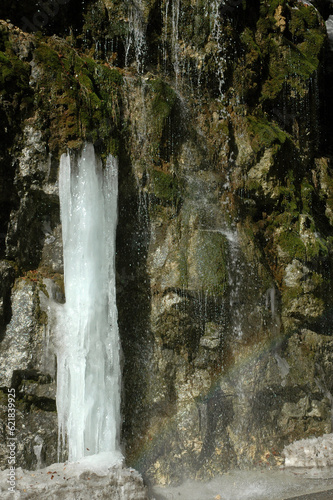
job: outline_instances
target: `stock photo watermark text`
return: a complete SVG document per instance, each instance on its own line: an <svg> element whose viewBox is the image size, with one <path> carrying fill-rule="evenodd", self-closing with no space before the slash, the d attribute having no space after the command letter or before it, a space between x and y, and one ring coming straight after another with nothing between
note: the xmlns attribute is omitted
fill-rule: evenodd
<svg viewBox="0 0 333 500"><path fill-rule="evenodd" d="M8 491L15 493L16 483L16 435L15 437L16 429L16 420L15 397L15 389L13 388L8 389L7 418L8 437L7 441L8 455L8 475L7 479L8 487Z"/></svg>

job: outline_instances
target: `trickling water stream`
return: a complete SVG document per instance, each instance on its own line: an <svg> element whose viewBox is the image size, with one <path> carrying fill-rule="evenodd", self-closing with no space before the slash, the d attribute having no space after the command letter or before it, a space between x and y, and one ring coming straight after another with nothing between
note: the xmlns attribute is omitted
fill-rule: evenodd
<svg viewBox="0 0 333 500"><path fill-rule="evenodd" d="M137 5L129 5L128 11L129 31L127 37L125 51L125 66L127 66L129 62L129 54L132 48L134 52L136 63L138 73L143 73L144 69L144 64L146 48L145 30L146 30L145 24L143 20L143 15L141 11L142 7L140 2L139 1Z"/></svg>
<svg viewBox="0 0 333 500"><path fill-rule="evenodd" d="M63 451L67 443L70 461L75 461L85 456L107 451L117 455L119 448L120 410L120 349L118 333L115 288L115 236L117 220L117 160L110 155L107 159L105 169L95 154L93 146L87 144L78 158L68 153L61 157L59 186L64 250L64 269L66 302L58 311L57 339L58 343L57 362L57 404L60 442Z"/></svg>

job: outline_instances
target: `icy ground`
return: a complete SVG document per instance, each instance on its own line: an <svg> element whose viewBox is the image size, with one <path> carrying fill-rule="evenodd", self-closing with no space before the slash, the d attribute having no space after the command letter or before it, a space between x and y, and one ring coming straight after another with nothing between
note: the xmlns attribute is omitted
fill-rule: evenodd
<svg viewBox="0 0 333 500"><path fill-rule="evenodd" d="M246 471L231 471L206 483L201 483L193 481L188 481L177 487L154 487L150 493L151 497L157 500L275 500L289 499L300 495L313 494L317 492L333 489L333 467L319 469L315 468L285 468L268 470ZM333 495L326 498L333 498ZM313 495L312 499L317 498Z"/></svg>
<svg viewBox="0 0 333 500"><path fill-rule="evenodd" d="M325 468L285 468L268 470L246 471L231 471L206 483L200 482L188 481L179 486L159 487L154 487L148 496L141 477L135 470L124 468L120 465L107 469L82 463L78 464L58 463L44 469L33 471L16 470L16 488L14 493L8 491L7 475L9 471L0 471L0 500L143 500L208 500L279 500L288 499L300 495L333 489L333 467ZM317 497L313 496L311 500Z"/></svg>
<svg viewBox="0 0 333 500"><path fill-rule="evenodd" d="M105 453L85 458L75 463L56 463L46 468L34 471L25 471L20 468L15 470L16 484L14 492L9 491L8 470L0 471L0 500L104 500L148 500L147 490L138 472L133 469L123 467L121 463L110 462L109 454Z"/></svg>
<svg viewBox="0 0 333 500"><path fill-rule="evenodd" d="M333 466L333 434L327 434L320 437L296 441L288 446L284 448L283 454L285 458L285 466L296 467L322 467Z"/></svg>

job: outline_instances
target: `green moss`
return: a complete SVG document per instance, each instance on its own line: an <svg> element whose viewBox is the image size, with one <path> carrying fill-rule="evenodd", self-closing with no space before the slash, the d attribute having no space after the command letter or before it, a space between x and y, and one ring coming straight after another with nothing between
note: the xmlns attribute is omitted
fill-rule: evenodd
<svg viewBox="0 0 333 500"><path fill-rule="evenodd" d="M244 53L235 69L234 84L237 89L242 82L243 92L239 90L239 94L244 96L248 100L258 96L252 92L261 93L260 102L271 101L281 96L282 91L289 87L291 94L295 92L302 97L308 90L308 80L317 69L319 64L320 54L324 46L325 34L319 23L315 9L302 6L299 1L296 8L291 8L286 1L274 1L261 6L261 14L254 32L249 27L245 28L240 37ZM275 17L277 6L282 6L281 14L286 24L282 32Z"/></svg>
<svg viewBox="0 0 333 500"><path fill-rule="evenodd" d="M4 97L9 94L13 93L13 91L20 91L25 92L29 87L29 66L27 63L23 63L19 58L12 54L8 51L9 52L0 52L0 95Z"/></svg>
<svg viewBox="0 0 333 500"><path fill-rule="evenodd" d="M294 43L300 43L305 40L309 41L314 34L318 35L324 35L319 33L318 32L318 16L315 10L312 6L307 6L303 5L299 1L297 8L291 9L289 11L290 15L290 19L288 25L289 30L292 35ZM310 37L307 36L310 34Z"/></svg>
<svg viewBox="0 0 333 500"><path fill-rule="evenodd" d="M46 285L42 282L40 282L39 285L39 289L43 292L45 296L49 298L49 293L48 293Z"/></svg>
<svg viewBox="0 0 333 500"><path fill-rule="evenodd" d="M261 100L275 100L287 86L302 97L308 92L308 81L311 76L317 69L319 61L312 58L307 58L305 54L295 46L286 41L284 47L280 47L277 45L272 53L269 64L269 76L262 86L262 93Z"/></svg>
<svg viewBox="0 0 333 500"><path fill-rule="evenodd" d="M285 173L284 185L280 186L279 190L280 194L280 212L273 213L270 220L270 224L271 228L267 232L271 230L278 235L275 240L277 244L285 254L289 255L290 262L294 258L301 260L306 260L306 247L300 236L300 229L299 216L301 212L301 201L299 197L299 193L296 184L295 186L294 172L290 170Z"/></svg>
<svg viewBox="0 0 333 500"><path fill-rule="evenodd" d="M240 60L240 64L235 67L234 72L234 86L238 95L242 96L243 100L249 101L256 98L260 88L261 70L263 55L261 48L255 41L255 35L250 28L245 28L245 30L241 33L240 38L244 53L244 57Z"/></svg>
<svg viewBox="0 0 333 500"><path fill-rule="evenodd" d="M250 28L245 28L243 32L241 33L240 40L242 44L246 46L248 52L252 52L255 59L259 56L262 55L260 46L259 46L255 40L254 35L254 34Z"/></svg>
<svg viewBox="0 0 333 500"><path fill-rule="evenodd" d="M301 208L298 190L297 189L293 181L289 179L289 183L280 187L279 191L281 196L281 207L284 213L277 217L278 223L283 222L279 219L286 219L283 225L289 224L289 221L298 220L299 214L301 212ZM290 175L290 170L287 174L287 176Z"/></svg>
<svg viewBox="0 0 333 500"><path fill-rule="evenodd" d="M155 80L150 80L149 83L152 89L153 93L153 98L151 106L151 111L152 117L156 126L158 135L162 133L165 123L167 119L170 115L174 105L176 101L176 95L173 89L162 80L160 78Z"/></svg>
<svg viewBox="0 0 333 500"><path fill-rule="evenodd" d="M289 255L289 261L296 258L302 261L312 261L318 258L327 258L331 251L332 246L330 238L325 238L321 236L318 227L318 215L313 205L315 204L314 198L315 190L311 182L305 176L300 183L296 183L293 171L288 171L285 175L284 185L280 186L280 198L279 203L280 211L272 213L266 226L266 236L268 240L273 237L275 242L285 254L284 259Z"/></svg>
<svg viewBox="0 0 333 500"><path fill-rule="evenodd" d="M318 26L318 15L316 10L314 6L310 5L305 5L298 1L297 5L297 9L290 9L292 16L296 16L301 17L304 23L304 27L305 29L314 28Z"/></svg>
<svg viewBox="0 0 333 500"><path fill-rule="evenodd" d="M288 254L293 259L306 260L306 248L302 240L299 235L299 234L291 230L290 231L286 231L279 235L277 239L277 244L281 247L282 251Z"/></svg>
<svg viewBox="0 0 333 500"><path fill-rule="evenodd" d="M318 257L327 257L329 254L332 248L331 243L319 237L315 237L308 242L307 241L306 248L306 254L307 260L312 260L317 258Z"/></svg>
<svg viewBox="0 0 333 500"><path fill-rule="evenodd" d="M325 44L326 34L315 9L311 6L298 2L294 7L285 1L265 2L261 7L261 16L257 23L255 34L247 27L240 37L245 53L244 57L236 71L238 79L246 81L253 87L257 86L261 93L260 102L273 101L283 96L284 100L297 96L304 97L309 91L309 78L317 71ZM276 22L275 14L278 5L282 6L281 14L286 24L282 32ZM241 67L244 71L244 75L241 74Z"/></svg>
<svg viewBox="0 0 333 500"><path fill-rule="evenodd" d="M42 65L43 67L48 69L48 74L50 78L61 79L62 75L61 71L59 71L64 63L60 62L63 56L51 48L47 43L41 42L39 46L35 49L34 55L36 62ZM67 70L69 69L67 66Z"/></svg>
<svg viewBox="0 0 333 500"><path fill-rule="evenodd" d="M299 9L293 9L291 12L291 18L289 22L289 29L292 35L294 40L298 38L303 38L305 29L305 24L304 19Z"/></svg>
<svg viewBox="0 0 333 500"><path fill-rule="evenodd" d="M314 60L314 58L308 58L300 48L302 48L298 46L296 47L291 44L286 44L284 51L285 58L284 59L284 65L283 67L290 83L296 82L295 77L305 80L309 78L316 70L318 65L319 60Z"/></svg>
<svg viewBox="0 0 333 500"><path fill-rule="evenodd" d="M296 287L285 288L283 289L282 294L282 300L284 307L288 308L290 305L290 303L298 298L304 293L302 287L300 286L294 286Z"/></svg>
<svg viewBox="0 0 333 500"><path fill-rule="evenodd" d="M247 118L248 122L248 129L250 134L251 140L251 145L255 153L262 149L270 147L274 144L283 144L286 140L288 138L288 134L281 129L274 122L269 122L267 118L263 116L262 117L250 116Z"/></svg>
<svg viewBox="0 0 333 500"><path fill-rule="evenodd" d="M119 139L114 137L110 137L108 143L108 153L114 156L118 156L119 154L119 147L120 149ZM105 130L105 134L107 134L107 130ZM104 126L106 127L106 125L104 122Z"/></svg>
<svg viewBox="0 0 333 500"><path fill-rule="evenodd" d="M313 67L317 68L320 59L320 55L322 51L325 44L326 38L325 32L314 29L307 29L304 34L304 42L299 44L298 43L298 48L311 63Z"/></svg>
<svg viewBox="0 0 333 500"><path fill-rule="evenodd" d="M182 191L181 184L176 176L169 173L167 173L154 169L150 170L151 183L152 191L157 198L163 202L170 203L177 206L180 202L182 197Z"/></svg>

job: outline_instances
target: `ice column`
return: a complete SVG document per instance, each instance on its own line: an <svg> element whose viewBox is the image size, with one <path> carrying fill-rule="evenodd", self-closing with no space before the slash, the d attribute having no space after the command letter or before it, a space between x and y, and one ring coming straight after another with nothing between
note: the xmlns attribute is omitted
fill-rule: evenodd
<svg viewBox="0 0 333 500"><path fill-rule="evenodd" d="M57 403L60 446L64 449L67 443L70 461L76 461L84 456L106 452L117 454L119 449L120 409L120 351L115 290L115 241L117 218L117 160L111 156L107 158L105 169L95 154L94 147L87 143L79 157L69 153L62 155L60 163L59 189L64 252L64 272L66 303L60 307L57 316Z"/></svg>

